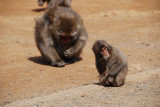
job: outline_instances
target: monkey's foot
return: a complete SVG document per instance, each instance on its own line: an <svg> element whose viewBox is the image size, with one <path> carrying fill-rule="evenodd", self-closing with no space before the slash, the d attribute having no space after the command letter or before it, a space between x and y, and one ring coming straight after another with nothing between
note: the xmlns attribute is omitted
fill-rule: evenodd
<svg viewBox="0 0 160 107"><path fill-rule="evenodd" d="M62 60L58 62L52 62L51 65L57 67L64 67L65 66L65 62Z"/></svg>
<svg viewBox="0 0 160 107"><path fill-rule="evenodd" d="M114 81L114 77L108 77L108 81L111 85Z"/></svg>

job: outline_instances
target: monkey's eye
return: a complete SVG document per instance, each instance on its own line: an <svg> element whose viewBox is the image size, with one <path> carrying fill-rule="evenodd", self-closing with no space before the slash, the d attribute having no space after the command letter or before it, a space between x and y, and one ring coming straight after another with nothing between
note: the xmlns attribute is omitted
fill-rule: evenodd
<svg viewBox="0 0 160 107"><path fill-rule="evenodd" d="M103 47L99 50L102 51L103 51L107 49L106 47Z"/></svg>

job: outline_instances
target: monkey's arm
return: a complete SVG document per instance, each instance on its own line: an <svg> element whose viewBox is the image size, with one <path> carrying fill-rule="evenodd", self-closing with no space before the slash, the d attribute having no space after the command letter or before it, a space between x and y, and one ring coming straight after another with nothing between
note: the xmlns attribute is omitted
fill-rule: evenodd
<svg viewBox="0 0 160 107"><path fill-rule="evenodd" d="M88 35L86 31L84 26L82 26L80 30L80 35L78 39L74 45L70 48L64 52L66 57L70 58L71 57L78 54L79 53L80 53L85 44L88 37Z"/></svg>
<svg viewBox="0 0 160 107"><path fill-rule="evenodd" d="M72 47L75 51L75 53L82 49L84 46L88 37L88 35L84 26L82 26L80 30L80 35L78 40L74 46Z"/></svg>
<svg viewBox="0 0 160 107"><path fill-rule="evenodd" d="M36 42L39 49L41 53L47 60L51 61L51 64L54 66L64 66L65 64L63 60L61 60L54 47L54 42L50 34L49 34L47 25L44 25L46 26L39 31L39 30L37 27L35 33L36 38Z"/></svg>
<svg viewBox="0 0 160 107"><path fill-rule="evenodd" d="M118 74L125 64L122 62L123 63L119 63L115 62L112 66L110 70L109 71L109 76L116 76L114 75Z"/></svg>

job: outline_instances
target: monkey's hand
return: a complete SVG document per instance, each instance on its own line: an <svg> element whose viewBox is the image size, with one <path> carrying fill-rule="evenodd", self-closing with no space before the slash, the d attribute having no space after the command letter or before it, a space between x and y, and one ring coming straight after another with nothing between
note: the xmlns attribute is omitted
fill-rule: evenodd
<svg viewBox="0 0 160 107"><path fill-rule="evenodd" d="M101 74L100 74L99 78L99 82L100 84L106 86L104 85L109 85L108 78L108 72L107 71L105 72Z"/></svg>
<svg viewBox="0 0 160 107"><path fill-rule="evenodd" d="M61 60L57 62L52 62L51 65L57 67L64 67L65 66L65 62L62 60Z"/></svg>
<svg viewBox="0 0 160 107"><path fill-rule="evenodd" d="M71 58L73 55L73 51L70 49L64 51L64 56L67 58Z"/></svg>

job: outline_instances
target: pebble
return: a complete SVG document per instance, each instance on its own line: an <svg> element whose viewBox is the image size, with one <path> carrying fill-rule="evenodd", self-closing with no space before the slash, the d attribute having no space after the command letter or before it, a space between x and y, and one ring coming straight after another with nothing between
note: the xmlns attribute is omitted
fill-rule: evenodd
<svg viewBox="0 0 160 107"><path fill-rule="evenodd" d="M149 61L152 61L150 58Z"/></svg>
<svg viewBox="0 0 160 107"><path fill-rule="evenodd" d="M141 102L143 100L140 99L136 102Z"/></svg>
<svg viewBox="0 0 160 107"><path fill-rule="evenodd" d="M142 67L140 65L136 64L131 66L137 71L143 71Z"/></svg>
<svg viewBox="0 0 160 107"><path fill-rule="evenodd" d="M12 95L12 93L8 93L8 95Z"/></svg>
<svg viewBox="0 0 160 107"><path fill-rule="evenodd" d="M102 103L109 104L109 102L107 101L105 101Z"/></svg>
<svg viewBox="0 0 160 107"><path fill-rule="evenodd" d="M149 46L153 44L150 43L146 43L148 44L145 44L145 46Z"/></svg>
<svg viewBox="0 0 160 107"><path fill-rule="evenodd" d="M100 13L100 16L102 17L106 17L109 16L105 13Z"/></svg>
<svg viewBox="0 0 160 107"><path fill-rule="evenodd" d="M37 105L36 103L36 107L39 107L38 103Z"/></svg>
<svg viewBox="0 0 160 107"><path fill-rule="evenodd" d="M17 43L19 43L18 39L16 42Z"/></svg>

